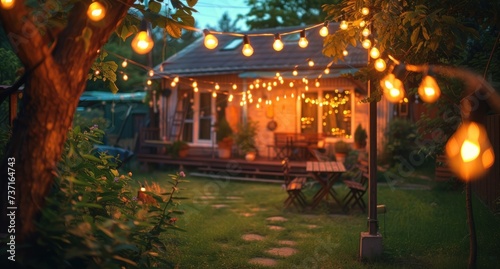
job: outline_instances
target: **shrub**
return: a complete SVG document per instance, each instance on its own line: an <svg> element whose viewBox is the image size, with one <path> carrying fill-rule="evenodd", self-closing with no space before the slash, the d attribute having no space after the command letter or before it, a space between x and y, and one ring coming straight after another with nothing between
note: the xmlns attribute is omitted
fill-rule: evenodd
<svg viewBox="0 0 500 269"><path fill-rule="evenodd" d="M398 163L401 158L405 159L409 159L409 155L415 148L415 141L417 137L417 129L414 123L407 120L401 119L394 119L389 122L386 132L385 136L386 138L384 148L385 161L392 165Z"/></svg>
<svg viewBox="0 0 500 269"><path fill-rule="evenodd" d="M94 126L82 132L78 126L69 132L63 155L58 167L57 176L37 224L36 244L26 247L30 256L16 258L24 267L43 268L131 268L172 267L168 260L169 255L165 245L158 237L169 229L181 229L175 225L175 213L182 213L174 210L177 188L182 179L183 173L171 176L173 186L164 194L140 190L138 183L133 181L131 173L121 174L116 168L115 157L101 153L96 156L93 147L105 133Z"/></svg>
<svg viewBox="0 0 500 269"><path fill-rule="evenodd" d="M249 120L245 123L241 123L238 127L238 131L235 135L235 142L241 152L245 154L249 152L256 152L257 148L255 139L257 135L258 127L258 122Z"/></svg>

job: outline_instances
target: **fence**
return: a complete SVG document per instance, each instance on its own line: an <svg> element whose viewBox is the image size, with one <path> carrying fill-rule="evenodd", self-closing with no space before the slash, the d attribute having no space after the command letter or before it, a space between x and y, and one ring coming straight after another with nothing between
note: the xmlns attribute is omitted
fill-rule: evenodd
<svg viewBox="0 0 500 269"><path fill-rule="evenodd" d="M487 116L486 125L486 129L495 154L495 161L488 174L483 178L472 183L473 190L478 197L495 213L500 214L500 114Z"/></svg>

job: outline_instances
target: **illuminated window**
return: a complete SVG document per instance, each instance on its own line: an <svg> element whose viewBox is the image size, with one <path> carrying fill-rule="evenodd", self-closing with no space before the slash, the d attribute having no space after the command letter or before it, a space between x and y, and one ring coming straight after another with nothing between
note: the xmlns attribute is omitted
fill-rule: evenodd
<svg viewBox="0 0 500 269"><path fill-rule="evenodd" d="M352 103L350 91L345 91L341 89L336 89L332 91L323 91L322 110L322 130L327 136L340 137L344 137L347 135L351 136L351 118L352 114L351 109L351 103Z"/></svg>

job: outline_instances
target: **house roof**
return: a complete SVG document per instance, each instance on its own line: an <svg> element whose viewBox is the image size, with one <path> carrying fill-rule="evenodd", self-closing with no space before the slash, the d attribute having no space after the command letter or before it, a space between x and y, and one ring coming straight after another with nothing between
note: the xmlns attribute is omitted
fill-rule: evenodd
<svg viewBox="0 0 500 269"><path fill-rule="evenodd" d="M307 48L300 48L297 43L298 34L281 36L285 47L279 52L275 51L272 46L274 40L274 36L249 36L250 43L254 49L253 55L249 57L244 56L241 51L243 38L226 34L216 35L218 42L217 48L210 50L204 46L204 36L198 39L178 53L170 57L161 64L163 71L158 71L157 75L176 76L182 77L230 74L239 74L245 76L257 72L270 71L291 71L295 68L302 70L317 70L316 75L322 72L333 59L322 55L323 39L319 34L319 29L314 28L306 31L306 36L309 42ZM337 76L342 73L352 72L367 64L367 51L360 47L349 46L348 50L349 54L344 61L340 61L331 65L329 69L336 70L329 76ZM306 28L302 26L296 26L243 32L242 34L287 33ZM338 30L338 23L330 23L329 30L333 32ZM224 49L232 42L241 42L232 49ZM307 61L310 57L315 63L314 67L309 67ZM156 69L160 69L160 65Z"/></svg>

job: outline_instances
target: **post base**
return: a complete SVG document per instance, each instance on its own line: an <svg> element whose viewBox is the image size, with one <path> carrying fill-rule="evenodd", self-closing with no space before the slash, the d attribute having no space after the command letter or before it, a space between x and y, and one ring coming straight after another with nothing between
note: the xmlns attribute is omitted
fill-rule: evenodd
<svg viewBox="0 0 500 269"><path fill-rule="evenodd" d="M371 259L381 255L383 251L382 242L382 235L378 232L377 235L371 235L367 232L362 232L360 235L360 251L359 256L360 260L369 259Z"/></svg>

